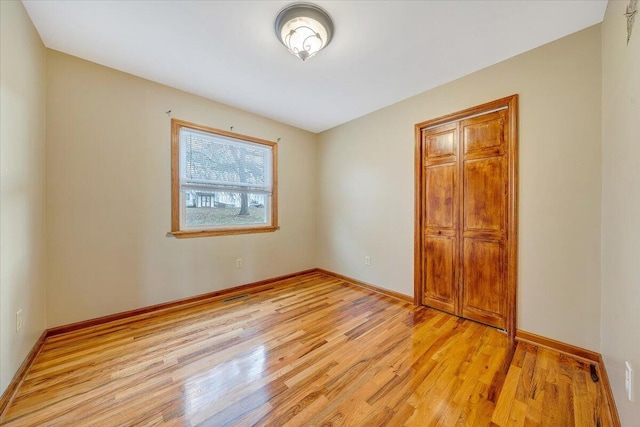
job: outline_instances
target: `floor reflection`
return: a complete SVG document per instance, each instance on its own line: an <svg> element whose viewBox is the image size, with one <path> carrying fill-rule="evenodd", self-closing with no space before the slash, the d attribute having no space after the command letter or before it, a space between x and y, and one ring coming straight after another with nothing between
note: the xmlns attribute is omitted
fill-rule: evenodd
<svg viewBox="0 0 640 427"><path fill-rule="evenodd" d="M183 395L184 399L184 411L186 418L196 423L201 422L234 400L234 396L240 392L246 393L248 388L257 383L265 373L265 368L268 352L264 344L243 355L213 366L204 373L200 370L185 383ZM269 400L268 390L258 388L257 392L268 394L262 399ZM215 354L211 357L215 358Z"/></svg>

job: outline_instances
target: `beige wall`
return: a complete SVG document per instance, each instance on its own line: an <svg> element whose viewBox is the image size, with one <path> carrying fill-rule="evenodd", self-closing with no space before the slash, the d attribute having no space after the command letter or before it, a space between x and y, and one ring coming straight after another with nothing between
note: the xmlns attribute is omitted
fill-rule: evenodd
<svg viewBox="0 0 640 427"><path fill-rule="evenodd" d="M631 41L626 45L626 21L624 14L627 2L609 1L603 25L603 107L602 130L603 157L602 176L602 350L622 424L632 426L640 417L640 189L640 25L637 18ZM624 361L630 361L635 371L635 398L633 403L627 400L624 387Z"/></svg>
<svg viewBox="0 0 640 427"><path fill-rule="evenodd" d="M54 51L48 51L47 144L47 243L48 253L47 323L50 327L199 294L316 267L316 135L214 102ZM273 233L186 239L178 239L164 236L170 229L170 118L164 113L172 109L172 117L222 129L233 127L235 132L273 141L279 139L279 230ZM235 258L244 258L244 268L236 269Z"/></svg>
<svg viewBox="0 0 640 427"><path fill-rule="evenodd" d="M597 25L320 134L319 156L318 227L318 263L320 267L408 295L413 295L414 170L414 124L516 93L520 95L520 163L518 325L521 329L594 350L600 347L600 277L601 113L601 27ZM364 266L364 256L372 256L372 266Z"/></svg>
<svg viewBox="0 0 640 427"><path fill-rule="evenodd" d="M1 1L0 6L0 78L1 82L0 121L0 314L0 393L5 390L9 382L45 327L45 191L45 141L46 51L21 2L15 1ZM24 326L19 333L15 330L16 312L22 308Z"/></svg>

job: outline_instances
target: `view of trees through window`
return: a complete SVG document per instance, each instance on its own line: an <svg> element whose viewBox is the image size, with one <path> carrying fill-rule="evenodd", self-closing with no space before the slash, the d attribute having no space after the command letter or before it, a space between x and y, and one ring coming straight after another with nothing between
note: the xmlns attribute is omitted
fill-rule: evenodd
<svg viewBox="0 0 640 427"><path fill-rule="evenodd" d="M265 224L267 219L266 216L266 206L264 200L264 195L243 193L221 192L201 192L189 189L186 193L186 217L185 219L187 227L199 227L209 225L234 224Z"/></svg>
<svg viewBox="0 0 640 427"><path fill-rule="evenodd" d="M228 133L220 134L182 125L179 130L179 171L181 200L182 226L188 228L198 228L245 225L270 225L273 188L273 145L265 144L231 137Z"/></svg>

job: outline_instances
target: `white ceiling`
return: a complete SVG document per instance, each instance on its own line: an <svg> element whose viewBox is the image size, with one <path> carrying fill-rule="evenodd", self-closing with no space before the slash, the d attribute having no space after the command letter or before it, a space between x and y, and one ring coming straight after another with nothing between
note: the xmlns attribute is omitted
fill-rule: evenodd
<svg viewBox="0 0 640 427"><path fill-rule="evenodd" d="M277 13L291 1L22 1L47 47L258 114L314 132L320 132L455 79L602 21L607 0L417 1L314 1L330 13L336 28L332 43L315 57L303 62L291 55L275 36L274 21Z"/></svg>

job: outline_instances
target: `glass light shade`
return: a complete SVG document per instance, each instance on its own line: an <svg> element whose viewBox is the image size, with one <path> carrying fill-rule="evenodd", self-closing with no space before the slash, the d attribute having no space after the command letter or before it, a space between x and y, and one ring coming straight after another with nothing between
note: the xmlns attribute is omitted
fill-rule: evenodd
<svg viewBox="0 0 640 427"><path fill-rule="evenodd" d="M305 17L300 17L291 20L284 24L280 35L285 45L291 52L303 60L312 57L323 48L327 39L327 34L326 30L320 23L313 19Z"/></svg>
<svg viewBox="0 0 640 427"><path fill-rule="evenodd" d="M304 61L313 56L327 45L331 41L333 30L333 23L328 14L317 6L305 3L300 3L291 5L282 10L276 19L276 33L283 44L295 55Z"/></svg>

